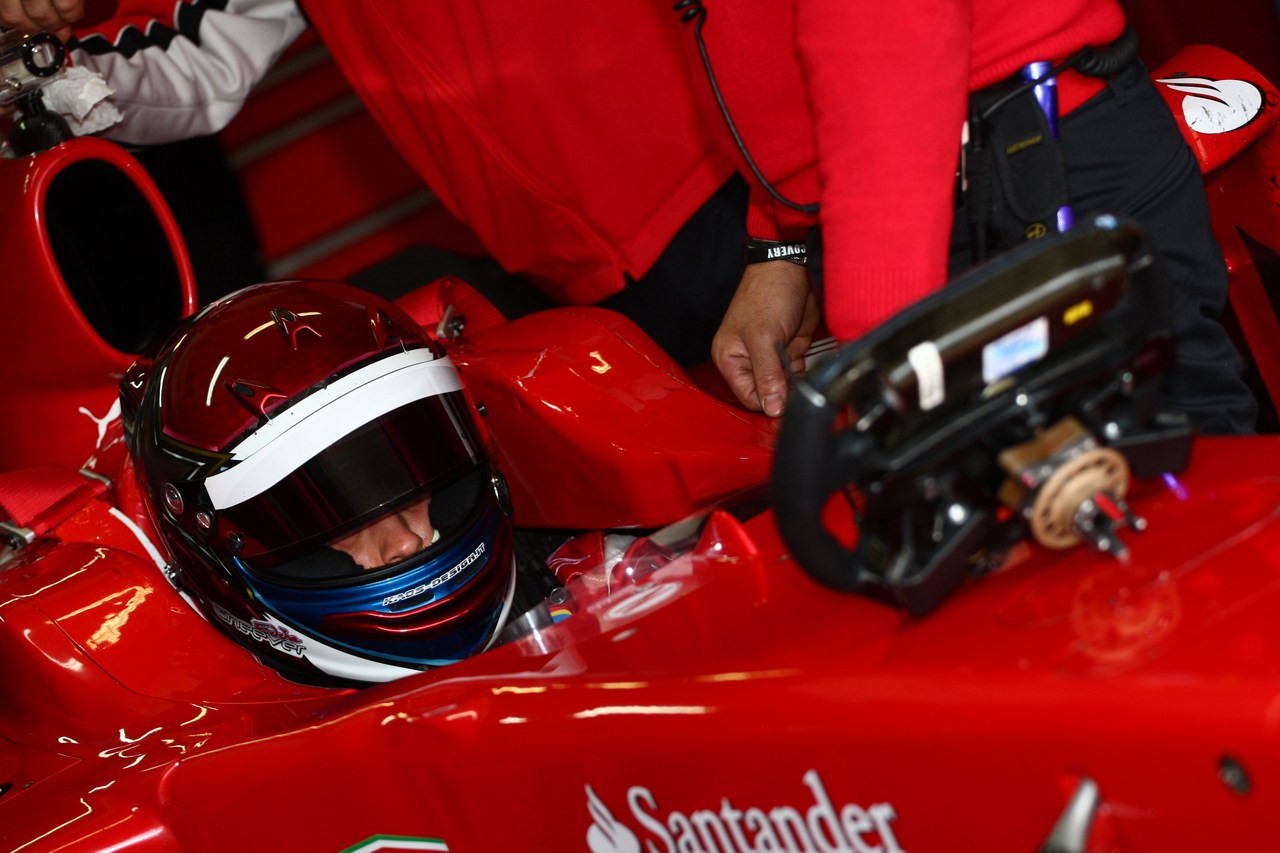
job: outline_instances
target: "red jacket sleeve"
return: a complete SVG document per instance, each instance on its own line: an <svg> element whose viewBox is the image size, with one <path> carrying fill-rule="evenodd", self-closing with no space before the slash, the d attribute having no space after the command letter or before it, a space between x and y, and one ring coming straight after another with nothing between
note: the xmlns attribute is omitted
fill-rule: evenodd
<svg viewBox="0 0 1280 853"><path fill-rule="evenodd" d="M829 328L839 339L852 339L944 282L952 217L954 178L967 102L972 4L947 0L919 0L910 4L840 0L797 0L796 39L814 118L821 196L826 317Z"/></svg>

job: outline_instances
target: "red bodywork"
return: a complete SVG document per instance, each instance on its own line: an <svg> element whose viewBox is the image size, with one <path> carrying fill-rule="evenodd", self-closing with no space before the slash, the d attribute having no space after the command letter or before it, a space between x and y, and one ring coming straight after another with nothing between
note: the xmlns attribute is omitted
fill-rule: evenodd
<svg viewBox="0 0 1280 853"><path fill-rule="evenodd" d="M1127 536L1130 560L1019 543L996 574L969 582L929 617L909 619L889 606L819 587L787 555L770 511L712 513L701 526L676 524L655 539L693 530L693 544L650 573L589 575L573 587L575 615L463 663L359 692L290 684L202 620L167 583L120 444L118 419L99 428L77 406L99 415L131 354L102 348L88 380L74 370L89 334L72 316L33 305L54 345L8 351L13 375L42 380L19 388L0 432L8 472L34 463L93 468L113 484L77 506L59 506L48 533L0 560L0 841L11 850L373 850L814 851L1266 849L1274 843L1280 806L1280 437L1200 440L1184 473L1139 484L1129 502L1150 526ZM767 480L776 424L728 405L693 381L626 320L596 309L558 309L506 324L472 301L473 324L450 348L501 452L521 526L568 528L670 525ZM1235 162L1273 171L1280 158L1273 133L1225 157L1211 177L1254 240L1277 248L1276 213L1255 200L1273 188L1230 177ZM32 186L78 151L123 164L128 156L88 140L24 161L0 161L0 183ZM4 266L62 300L56 262L34 252L40 231L0 244ZM445 281L405 299L415 316L434 323L442 306L475 299L460 283ZM1071 835L1069 802L1099 798L1078 837ZM1275 371L1275 353L1257 347L1253 357Z"/></svg>
<svg viewBox="0 0 1280 853"><path fill-rule="evenodd" d="M153 314L155 326L171 325L196 309L196 289L179 230L154 183L134 158L115 144L86 137L31 158L0 160L0 194L7 216L0 234L0 256L6 265L3 313L0 317L0 361L13 367L6 393L6 411L23 417L7 416L0 445L0 470L47 463L81 466L93 448L98 419L107 418L118 396L116 389L124 370L138 354L125 348L135 317ZM79 177L86 169L115 176L111 186L138 215L116 220L100 216L93 225L66 214L85 204L76 194ZM127 272L143 265L142 258L158 259L144 266L157 280L145 288ZM101 300L113 306L111 313L85 309Z"/></svg>

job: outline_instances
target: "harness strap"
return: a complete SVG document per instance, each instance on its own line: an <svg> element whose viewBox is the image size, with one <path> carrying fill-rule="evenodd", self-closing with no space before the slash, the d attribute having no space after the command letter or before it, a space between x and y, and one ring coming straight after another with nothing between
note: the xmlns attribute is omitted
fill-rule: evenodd
<svg viewBox="0 0 1280 853"><path fill-rule="evenodd" d="M111 483L102 475L86 469L76 470L50 465L0 473L0 540L16 550L30 544L62 523L87 502L105 493Z"/></svg>

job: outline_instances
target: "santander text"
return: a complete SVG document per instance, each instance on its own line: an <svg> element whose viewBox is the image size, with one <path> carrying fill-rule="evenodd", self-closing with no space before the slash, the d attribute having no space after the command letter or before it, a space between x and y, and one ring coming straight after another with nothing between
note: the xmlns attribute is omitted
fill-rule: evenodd
<svg viewBox="0 0 1280 853"><path fill-rule="evenodd" d="M650 853L764 853L770 851L793 853L906 853L899 844L890 823L898 816L890 803L875 803L865 808L849 802L836 810L817 771L810 768L802 778L812 797L812 804L806 808L784 805L768 807L737 807L726 797L722 797L718 808L701 809L686 813L675 811L663 812L651 790L639 785L628 788L627 801L634 819L653 837L644 840L644 849Z"/></svg>

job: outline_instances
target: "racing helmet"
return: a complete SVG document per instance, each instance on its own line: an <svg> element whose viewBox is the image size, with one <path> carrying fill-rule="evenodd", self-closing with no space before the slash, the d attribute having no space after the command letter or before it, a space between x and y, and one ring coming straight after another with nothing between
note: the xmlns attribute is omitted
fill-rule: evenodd
<svg viewBox="0 0 1280 853"><path fill-rule="evenodd" d="M485 649L502 629L511 608L516 574L506 487L494 468L456 368L435 342L394 303L339 283L297 280L256 285L227 296L200 311L128 369L120 387L125 434L149 514L173 559L167 573L178 590L213 624L288 677L309 683L343 685L377 682L460 660Z"/></svg>

